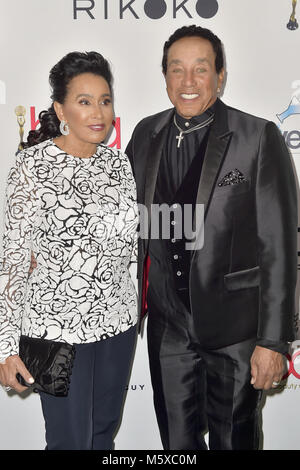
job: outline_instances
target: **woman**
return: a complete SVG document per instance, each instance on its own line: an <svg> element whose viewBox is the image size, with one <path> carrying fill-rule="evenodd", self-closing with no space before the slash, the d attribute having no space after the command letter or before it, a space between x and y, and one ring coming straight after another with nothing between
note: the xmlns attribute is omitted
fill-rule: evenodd
<svg viewBox="0 0 300 470"><path fill-rule="evenodd" d="M0 274L0 381L7 391L11 388L20 393L27 389L17 381L16 375L20 374L27 384L34 383L34 379L18 355L20 335L75 344L75 357L68 396L61 397L40 393L46 428L47 449L113 449L113 438L119 419L134 347L137 316L136 295L129 271L129 264L135 250L137 219L135 186L129 161L125 155L103 144L113 122L112 78L108 62L97 52L82 53L74 52L65 56L50 72L50 82L53 92L51 109L40 113L40 130L30 132L28 148L19 153L8 179L5 232L3 239L4 248ZM28 278L32 251L38 265Z"/></svg>

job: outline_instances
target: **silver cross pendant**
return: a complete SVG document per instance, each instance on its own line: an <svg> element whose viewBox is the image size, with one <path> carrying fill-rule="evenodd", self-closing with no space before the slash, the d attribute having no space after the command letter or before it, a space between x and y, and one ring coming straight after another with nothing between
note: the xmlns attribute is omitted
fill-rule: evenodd
<svg viewBox="0 0 300 470"><path fill-rule="evenodd" d="M176 137L177 141L178 140L177 148L180 148L181 141L185 138L184 137L182 134L184 133L180 132L181 133L177 136Z"/></svg>

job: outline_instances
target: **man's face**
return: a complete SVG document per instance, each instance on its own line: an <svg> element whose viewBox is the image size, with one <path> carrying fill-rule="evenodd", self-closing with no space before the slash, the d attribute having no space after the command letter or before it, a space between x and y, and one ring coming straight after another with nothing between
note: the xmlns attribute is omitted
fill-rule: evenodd
<svg viewBox="0 0 300 470"><path fill-rule="evenodd" d="M167 71L165 77L168 96L179 114L186 119L202 114L207 109L217 100L217 90L221 86L224 76L223 70L218 74L215 68L215 53L211 44L209 41L199 37L185 37L174 42L169 49L167 60Z"/></svg>

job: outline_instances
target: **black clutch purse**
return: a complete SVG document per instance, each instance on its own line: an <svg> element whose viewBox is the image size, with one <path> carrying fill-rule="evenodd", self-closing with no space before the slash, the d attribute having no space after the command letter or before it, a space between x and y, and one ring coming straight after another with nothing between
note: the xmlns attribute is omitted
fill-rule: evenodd
<svg viewBox="0 0 300 470"><path fill-rule="evenodd" d="M32 338L27 336L21 335L19 347L19 355L28 370L32 375L35 381L32 385L26 383L21 375L17 373L17 379L21 385L29 387L32 386L34 392L41 391L56 396L64 397L68 395L70 381L75 353L75 347L67 343L37 338Z"/></svg>

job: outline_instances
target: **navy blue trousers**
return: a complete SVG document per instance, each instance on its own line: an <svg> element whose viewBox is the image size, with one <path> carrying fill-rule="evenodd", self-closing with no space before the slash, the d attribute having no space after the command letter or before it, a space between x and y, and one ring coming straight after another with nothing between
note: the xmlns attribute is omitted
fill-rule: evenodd
<svg viewBox="0 0 300 470"><path fill-rule="evenodd" d="M40 392L43 413L45 421L47 450L113 450L113 438L119 423L135 344L136 334L136 327L132 327L127 331L116 336L98 342L92 343L75 345L76 351L69 392L67 397L56 397Z"/></svg>

